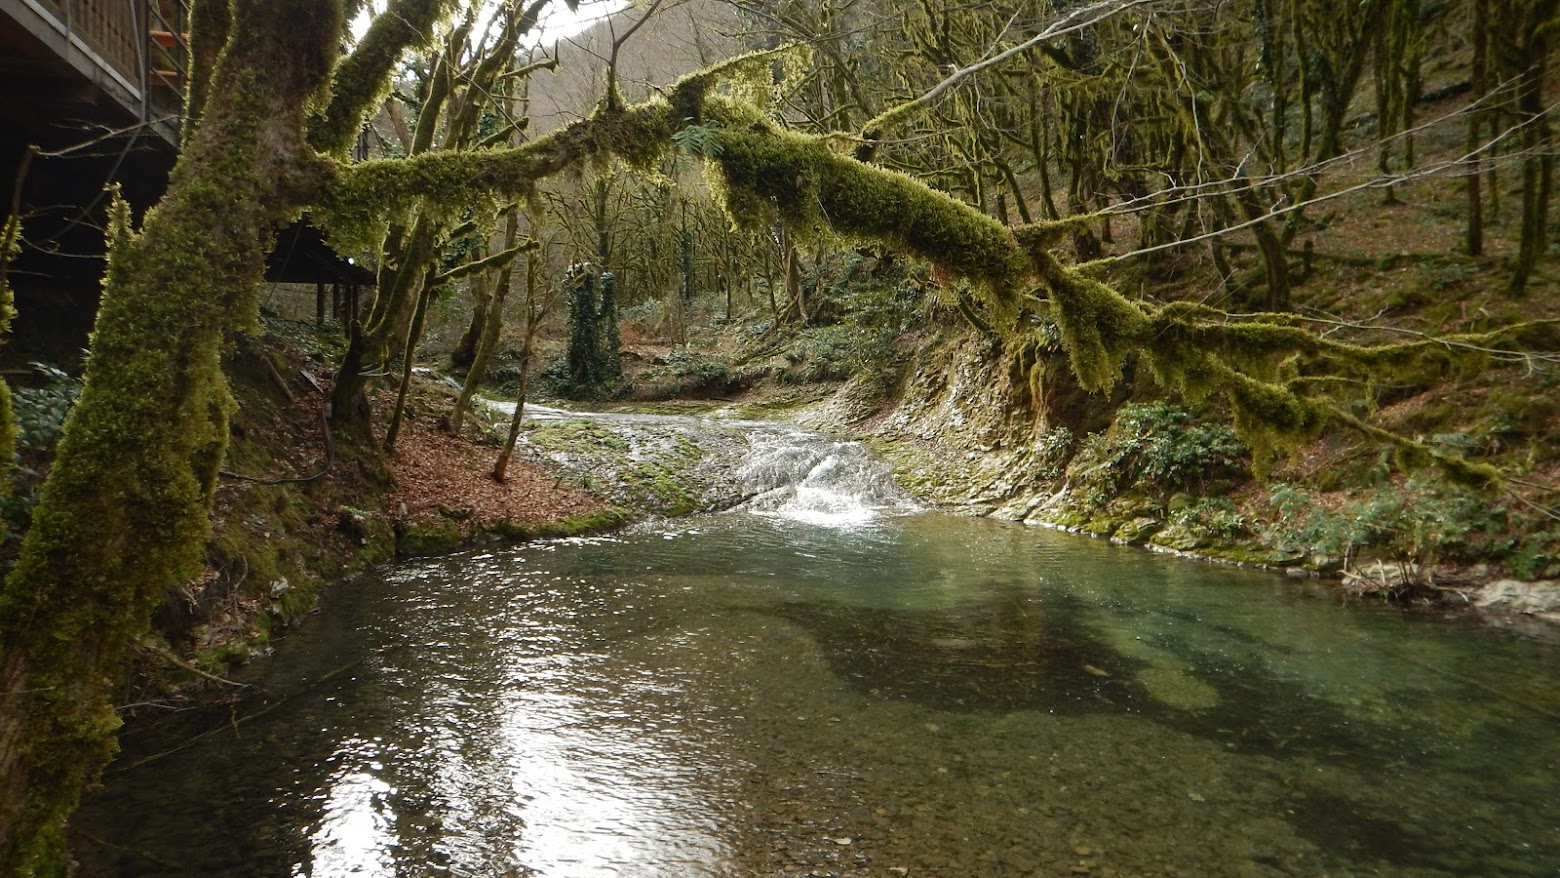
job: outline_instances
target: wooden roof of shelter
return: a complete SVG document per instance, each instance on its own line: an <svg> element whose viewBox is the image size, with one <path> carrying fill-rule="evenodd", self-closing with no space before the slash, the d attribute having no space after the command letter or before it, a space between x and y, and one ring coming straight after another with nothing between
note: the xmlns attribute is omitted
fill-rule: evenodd
<svg viewBox="0 0 1560 878"><path fill-rule="evenodd" d="M44 287L94 296L103 271L105 187L116 183L138 216L162 197L175 160L188 66L188 0L0 0L0 216L17 206L23 217L24 248L14 276L20 289L31 281ZM372 284L372 275L331 251L317 231L300 223L278 234L278 252L270 261L269 281Z"/></svg>

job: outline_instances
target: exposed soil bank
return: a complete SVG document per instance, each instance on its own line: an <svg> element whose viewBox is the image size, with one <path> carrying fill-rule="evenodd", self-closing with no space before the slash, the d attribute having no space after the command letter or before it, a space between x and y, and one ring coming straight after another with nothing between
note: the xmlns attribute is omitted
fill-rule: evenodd
<svg viewBox="0 0 1560 878"><path fill-rule="evenodd" d="M221 677L229 666L269 652L271 638L297 618L314 610L319 590L328 583L395 559L442 552L473 544L581 534L617 526L640 514L584 489L577 479L562 477L535 460L515 459L502 485L488 476L498 450L477 430L456 438L440 427L455 397L446 384L417 377L410 409L394 449L341 447L323 423L335 340L303 325L274 321L262 343L240 345L226 364L240 407L232 425L232 441L216 498L205 574L168 594L130 677L134 681L128 703L166 704ZM385 411L394 397L386 391L376 410Z"/></svg>

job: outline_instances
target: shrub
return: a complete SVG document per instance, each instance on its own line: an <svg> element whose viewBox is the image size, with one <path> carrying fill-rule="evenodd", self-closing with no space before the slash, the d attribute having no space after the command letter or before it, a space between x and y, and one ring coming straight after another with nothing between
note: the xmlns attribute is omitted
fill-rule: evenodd
<svg viewBox="0 0 1560 878"><path fill-rule="evenodd" d="M667 358L667 365L670 372L683 386L691 388L706 388L728 384L732 378L727 364L720 360L693 351L686 348L680 348L671 352Z"/></svg>
<svg viewBox="0 0 1560 878"><path fill-rule="evenodd" d="M1036 440L1033 450L1040 464L1038 472L1043 478L1055 480L1062 475L1075 450L1076 438L1073 432L1064 425L1049 430Z"/></svg>
<svg viewBox="0 0 1560 878"><path fill-rule="evenodd" d="M794 337L782 353L789 365L780 378L788 383L798 384L847 379L855 368L849 329L841 324L805 330Z"/></svg>
<svg viewBox="0 0 1560 878"><path fill-rule="evenodd" d="M1331 507L1292 485L1278 485L1272 491L1271 504L1277 514L1268 532L1269 540L1282 551L1340 559L1351 558L1364 548L1376 549L1417 563L1509 561L1519 576L1544 568L1544 533L1534 533L1520 539L1511 534L1522 529L1510 519L1506 510L1473 490L1422 476L1401 485L1386 483L1374 487L1345 502Z"/></svg>
<svg viewBox="0 0 1560 878"><path fill-rule="evenodd" d="M1092 501L1103 502L1129 486L1157 496L1180 492L1204 493L1219 485L1244 479L1248 452L1229 425L1197 422L1187 410L1167 402L1123 405L1109 431L1087 436L1083 444L1093 484L1090 493Z"/></svg>
<svg viewBox="0 0 1560 878"><path fill-rule="evenodd" d="M0 503L0 511L6 530L4 541L8 544L27 529L37 498L37 493L52 458L66 418L81 390L81 381L54 367L36 361L33 366L41 382L35 386L18 388L13 391L12 406L17 432L15 482L13 489Z"/></svg>
<svg viewBox="0 0 1560 878"><path fill-rule="evenodd" d="M80 392L80 381L57 368L35 361L32 365L42 378L40 386L17 389L13 396L13 409L18 431L18 450L25 455L51 456L67 415Z"/></svg>
<svg viewBox="0 0 1560 878"><path fill-rule="evenodd" d="M1514 574L1522 579L1528 580L1560 577L1560 529L1549 529L1528 534L1521 539L1510 556L1510 563Z"/></svg>
<svg viewBox="0 0 1560 878"><path fill-rule="evenodd" d="M1227 541L1237 539L1248 532L1248 523L1235 504L1226 498L1218 497L1203 497L1171 513L1170 525L1194 537L1211 540Z"/></svg>

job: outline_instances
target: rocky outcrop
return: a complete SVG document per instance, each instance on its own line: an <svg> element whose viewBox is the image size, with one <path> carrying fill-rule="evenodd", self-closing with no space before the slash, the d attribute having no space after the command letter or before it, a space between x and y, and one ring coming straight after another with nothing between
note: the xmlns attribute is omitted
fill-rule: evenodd
<svg viewBox="0 0 1560 878"><path fill-rule="evenodd" d="M1492 582L1479 589L1473 599L1474 606L1484 613L1529 616L1553 623L1560 623L1560 581L1548 580L1525 582L1510 579Z"/></svg>
<svg viewBox="0 0 1560 878"><path fill-rule="evenodd" d="M1237 566L1281 569L1293 576L1341 578L1343 592L1435 606L1474 606L1491 617L1560 623L1560 586L1553 582L1491 581L1491 564L1415 564L1392 546L1343 541L1331 552L1315 550L1315 534L1290 533L1272 519L1273 495L1254 484L1218 432L1228 428L1160 403L1122 407L1125 399L1080 398L1060 352L1030 349L1017 355L993 340L972 333L948 335L919 344L899 383L883 393L881 383L851 382L831 398L808 409L800 419L816 429L864 436L893 464L903 485L921 499L949 509L1080 533L1178 555ZM1349 511L1322 508L1344 526ZM1166 479L1167 463L1187 471ZM1290 526L1304 528L1305 516L1291 516ZM1145 465L1143 455L1159 455Z"/></svg>

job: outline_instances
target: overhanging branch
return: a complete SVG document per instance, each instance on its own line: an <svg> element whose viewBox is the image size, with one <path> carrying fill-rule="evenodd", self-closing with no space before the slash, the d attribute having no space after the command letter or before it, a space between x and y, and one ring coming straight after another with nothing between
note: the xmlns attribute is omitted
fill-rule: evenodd
<svg viewBox="0 0 1560 878"><path fill-rule="evenodd" d="M392 0L388 8L374 18L368 29L351 54L337 65L332 77L330 102L321 114L310 120L309 141L316 150L329 155L343 155L350 147L370 109L377 106L387 90L392 70L406 49L426 43L431 37L434 25L453 8L453 0Z"/></svg>

